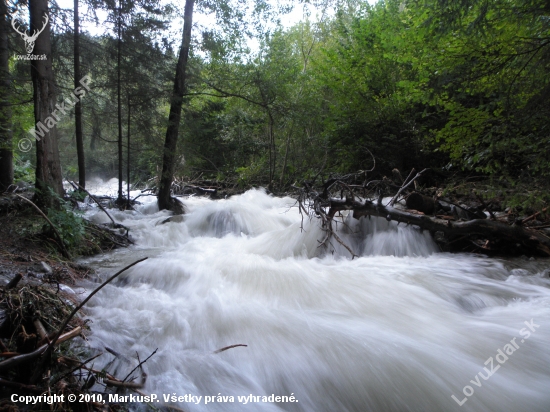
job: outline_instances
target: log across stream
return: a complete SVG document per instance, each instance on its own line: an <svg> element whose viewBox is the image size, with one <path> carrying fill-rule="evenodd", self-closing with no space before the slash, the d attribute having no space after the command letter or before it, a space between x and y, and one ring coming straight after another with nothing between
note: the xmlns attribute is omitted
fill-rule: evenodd
<svg viewBox="0 0 550 412"><path fill-rule="evenodd" d="M428 232L381 218L347 218L335 226L339 237L359 255L352 260L343 245L333 241L330 250L319 245L324 236L316 220L302 219L293 199L269 197L260 189L222 201L194 198L183 200L188 211L182 221L160 224L170 215L157 211L153 198L133 211L112 213L115 219L131 229L136 244L131 248L85 261L105 275L142 256L150 256L100 292L86 305L91 324L90 345L106 353L96 360L95 369L105 367L123 377L137 365L136 351L143 360L157 348L157 353L144 365L149 378L141 392L158 395L161 406L165 395L182 397L172 404L186 411L430 411L548 411L550 407L550 260L492 259L481 255L441 253ZM91 220L109 219L100 211L88 212ZM107 347L121 354L116 358L103 348ZM235 344L245 344L220 352L216 350Z"/></svg>

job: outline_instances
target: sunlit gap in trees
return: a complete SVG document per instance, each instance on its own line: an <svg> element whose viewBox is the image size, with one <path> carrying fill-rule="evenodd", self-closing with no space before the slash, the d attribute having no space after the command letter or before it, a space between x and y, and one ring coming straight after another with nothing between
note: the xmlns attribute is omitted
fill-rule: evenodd
<svg viewBox="0 0 550 412"><path fill-rule="evenodd" d="M267 2L274 8L282 10L278 20L265 21L265 25L260 29L264 32L276 29L278 25L284 28L289 28L306 20L312 23L316 23L333 16L337 2L329 1L300 4L292 0L271 0ZM108 11L100 9L90 10L87 3L80 4L82 19L81 30L96 36L104 35L114 30L113 23L108 21ZM160 35L167 34L173 45L173 52L177 54L182 36L183 24L183 8L184 2L172 4L175 8L174 18L170 21L168 32ZM206 32L216 25L214 14L205 14L199 8L193 15L194 25L200 32ZM253 54L260 49L260 42L258 37L250 36L247 41L247 46ZM74 5L74 0L57 0L57 4L61 9L72 10ZM369 4L374 5L378 0L367 0ZM284 12L284 8L292 7L291 12ZM170 4L168 0L161 0L161 4ZM194 52L206 57L200 50ZM97 23L90 20L97 16ZM248 0L251 4L253 0Z"/></svg>

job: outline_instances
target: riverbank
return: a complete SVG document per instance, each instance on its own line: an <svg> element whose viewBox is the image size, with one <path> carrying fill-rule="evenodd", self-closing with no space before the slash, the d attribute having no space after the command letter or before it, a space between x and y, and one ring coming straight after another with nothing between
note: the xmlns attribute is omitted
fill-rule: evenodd
<svg viewBox="0 0 550 412"><path fill-rule="evenodd" d="M326 235L316 218L301 217L294 198L269 196L264 190L253 190L218 201L196 196L183 199L187 212L183 218L166 221L169 214L155 209L154 198L130 211L112 211L113 217L128 227L136 242L134 247L85 260L104 275L142 256L150 257L101 291L86 307L91 321L90 346L96 349L119 348L118 359L107 353L96 360L96 368L119 367L121 377L134 369L138 361L157 351L145 366L149 377L142 391L164 402L163 394L176 394L175 407L192 412L245 410L318 412L375 410L389 412L409 410L437 411L453 409L457 399L469 398L461 408L468 411L512 411L526 405L530 410L547 411L550 400L544 389L550 378L544 366L549 360L545 347L550 331L548 260L538 258L507 259L468 253L441 253L428 232L378 217L355 219L344 211L334 228L340 240L357 255L352 260L347 249L336 241L320 245ZM515 339L521 346L493 378L461 396L463 389L496 351L517 336L531 319L539 326L528 340ZM299 402L292 404L265 401L271 396L294 396ZM249 407L239 402L243 397L255 399ZM218 352L222 348L235 345L234 349Z"/></svg>
<svg viewBox="0 0 550 412"><path fill-rule="evenodd" d="M153 198L129 211L108 210L116 222L124 223L136 240L136 248L96 256L87 260L99 273L64 258L43 219L24 203L0 216L0 267L5 285L19 273L23 277L15 289L2 288L2 308L25 316L3 339L8 354L0 363L4 401L13 408L22 407L8 402L14 393L89 394L98 376L115 369L123 377L149 355L156 354L151 361L149 381L144 393L160 396L166 393L202 395L221 391L225 397L268 394L289 395L298 387L301 410L326 410L310 394L323 395L314 384L316 378L325 379L321 369L335 370L339 375L325 402L333 407L345 400L348 389L371 384L359 371L344 365L367 356L385 373L379 377L388 385L396 382L404 393L419 396L404 377L392 376L387 357L365 351L356 345L358 337L375 347L370 330L380 324L394 335L385 338L415 351L418 362L433 361L432 375L444 370L445 348L452 348L462 360L477 361L449 335L434 336L430 344L439 348L439 356L431 358L418 333L425 321L446 325L446 317L433 316L440 310L458 323L453 327L464 332L475 325L479 334L486 333L485 352L506 336L496 335L505 325L510 334L517 323L485 312L512 311L519 298L532 303L546 297L548 274L546 263L527 256L515 262L469 254L442 254L429 234L380 218L365 219L339 218L335 234L358 255L352 260L346 258L350 251L337 242L322 248L320 242L325 236L316 219L302 219L292 197L274 197L259 189L218 201L196 196L184 199L188 214L180 219L168 219L168 212L159 212ZM140 256L152 257L115 284L109 285L87 305L87 316L92 319L91 330L77 319L62 332L69 333L81 327L71 344L62 344L45 367L41 384L31 383L36 366L1 371L4 360L37 350L35 319L39 319L49 333L56 331L83 296L66 295L74 285L91 277L85 289L92 290L98 277L104 278ZM293 369L286 356L290 353L300 367L294 371L300 378L287 385L281 365ZM521 305L513 320L548 317L545 312L532 314L529 305ZM432 380L421 392L429 394L431 405L445 405L446 399L428 389L438 384ZM348 399L349 410L357 410L370 401L367 395ZM140 382L123 382L110 375L105 378L126 388L139 389L145 380L143 373ZM336 353L319 343L319 336L338 342ZM473 317L485 318L490 334L469 321ZM89 216L98 223L110 220L98 209ZM82 239L92 252L94 228ZM209 380L221 372L232 378L220 383ZM461 370L455 384L461 384L472 372ZM63 398L56 409L76 409ZM342 386L339 382L350 373L355 375L354 381ZM401 318L408 318L416 328L401 327ZM349 330L336 331L342 319L349 323ZM84 363L102 351L105 355L93 360L96 368ZM34 302L39 297L41 302L57 304L45 308ZM220 355L220 348L237 348L229 354ZM102 407L94 397L86 407ZM266 351L277 359L277 363L265 360ZM514 220L528 218L501 211ZM178 407L186 409L187 401L177 401ZM517 367L506 379L512 381L517 373ZM79 244L68 250L75 257ZM305 342L315 349L303 351ZM292 348L281 353L276 348ZM260 371L262 362L269 363ZM80 369L81 379L74 373Z"/></svg>
<svg viewBox="0 0 550 412"><path fill-rule="evenodd" d="M86 360L91 352L85 343L89 331L87 325L79 315L71 317L73 311L83 297L74 291L75 285L93 275L93 269L75 262L75 257L108 251L119 246L120 242L109 242L110 236L101 229L85 222L81 238L69 249L73 259L67 259L60 251L58 241L53 237L48 224L31 206L13 196L3 196L0 218L0 309L0 408L11 411L24 410L42 410L52 407L57 410L87 410L95 405L92 400L76 404L68 402L68 396L72 394L76 396L87 393L90 382L86 383ZM57 395L56 399L45 396L32 404L13 401L28 395ZM54 339L55 348L49 354L49 347Z"/></svg>

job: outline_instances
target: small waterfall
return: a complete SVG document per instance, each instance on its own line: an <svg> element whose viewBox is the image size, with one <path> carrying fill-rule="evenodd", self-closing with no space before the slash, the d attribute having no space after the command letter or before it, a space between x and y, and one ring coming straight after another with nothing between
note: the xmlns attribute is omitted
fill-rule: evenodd
<svg viewBox="0 0 550 412"><path fill-rule="evenodd" d="M142 391L159 395L168 394L203 396L201 402L180 401L175 404L186 411L294 411L317 412L350 411L451 411L500 412L524 410L546 412L550 407L550 353L547 348L550 337L550 262L504 261L471 254L455 255L440 253L428 233L377 218L356 220L345 214L335 227L338 235L357 255L353 260L346 249L332 238L329 248L319 245L325 236L316 219L302 218L291 198L275 198L260 190L254 190L220 202L197 197L184 200L189 212L181 222L161 223L169 215L156 209L153 200L131 212L113 212L116 219L131 227L137 246L86 261L107 273L141 256L151 256L93 298L87 307L91 323L90 344L101 351L107 345L131 360L137 351L142 359L158 348L158 353L147 362L148 383ZM96 369L108 365L123 377L138 362L115 359L108 353L97 359ZM250 396L270 396L294 396L299 402L261 402ZM205 405L205 396L219 396L234 396L234 402L213 401ZM235 344L248 344L216 354L216 349ZM487 377L490 357L497 372Z"/></svg>

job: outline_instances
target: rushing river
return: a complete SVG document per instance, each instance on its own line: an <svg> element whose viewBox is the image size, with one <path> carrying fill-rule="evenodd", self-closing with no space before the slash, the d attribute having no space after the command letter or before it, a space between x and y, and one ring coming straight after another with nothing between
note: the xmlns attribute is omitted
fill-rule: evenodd
<svg viewBox="0 0 550 412"><path fill-rule="evenodd" d="M141 257L150 256L92 299L86 309L91 322L90 345L106 353L96 360L95 368L105 367L122 378L137 365L136 351L142 360L158 348L158 352L144 365L149 378L142 392L158 395L162 406L163 394L202 396L172 404L186 411L381 411L465 411L550 411L550 261L499 260L471 254L455 255L440 253L428 234L379 219L345 220L340 226L340 237L360 255L354 259L336 241L328 251L318 246L324 235L315 220L302 219L292 199L272 197L257 189L226 200L214 201L203 198L183 199L188 211L183 222L162 223L169 215L158 210L152 196L133 212L112 212L116 219L130 228L136 246L85 261L106 276ZM89 212L91 219L100 222L107 218L102 212ZM217 349L236 344L248 344L214 354ZM109 347L122 354L117 360L103 348ZM287 397L276 403L271 395Z"/></svg>

